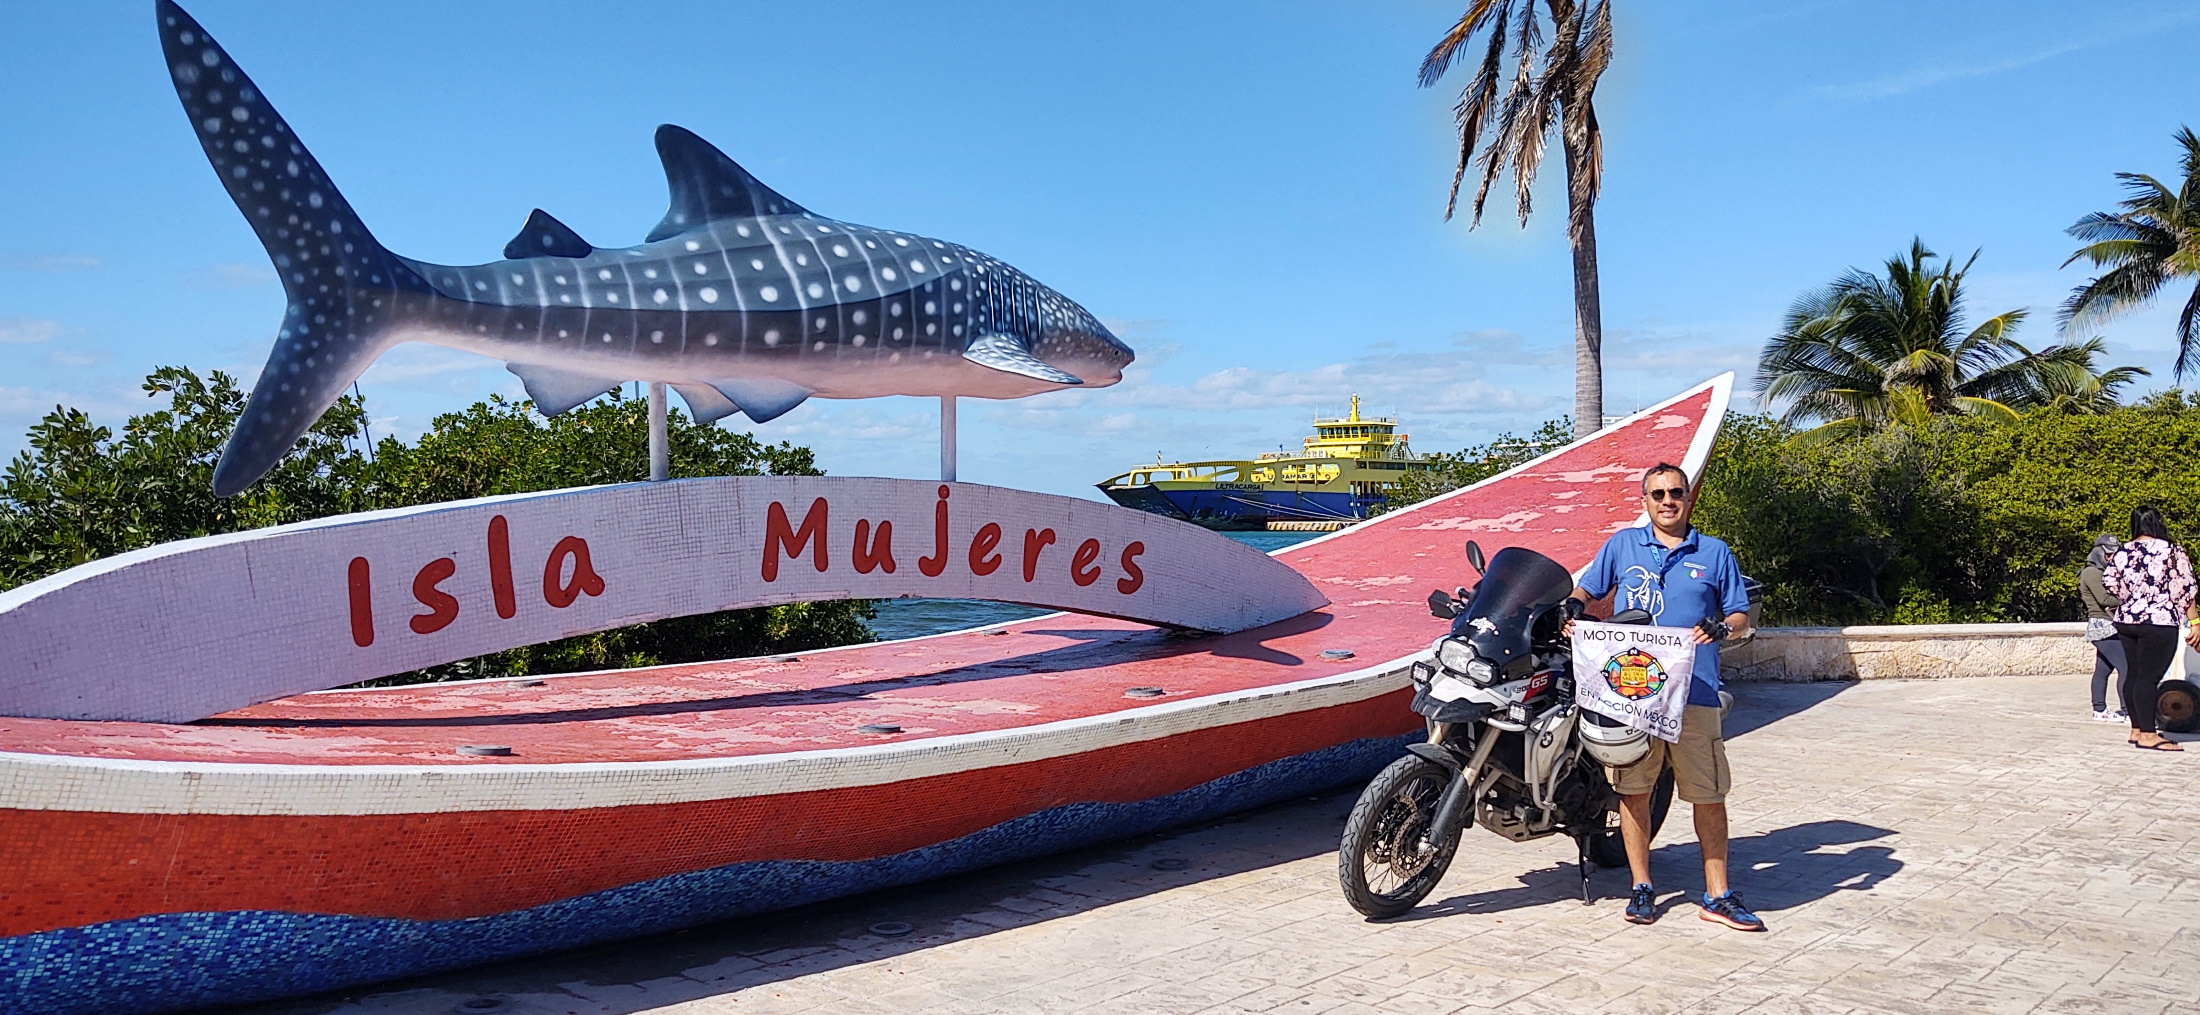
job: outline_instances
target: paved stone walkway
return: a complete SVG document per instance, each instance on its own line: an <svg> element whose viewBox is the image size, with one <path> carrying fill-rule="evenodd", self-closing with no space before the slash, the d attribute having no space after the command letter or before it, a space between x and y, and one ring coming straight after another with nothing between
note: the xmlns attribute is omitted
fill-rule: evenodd
<svg viewBox="0 0 2200 1015"><path fill-rule="evenodd" d="M1622 923L1624 872L1599 872L1597 904L1581 906L1569 841L1512 844L1473 829L1443 885L1420 910L1393 922L1365 923L1344 904L1334 882L1336 833L1357 789L1294 802L1217 824L726 926L399 984L359 995L262 1007L261 1015L325 1012L440 1015L483 995L527 1015L727 1014L780 1012L1221 1013L1941 1012L2200 1013L2200 755L2134 752L2118 727L2089 721L2077 677L1747 686L1731 723L1735 881L1772 929L1749 936L1699 921L1683 894L1701 887L1688 810L1678 803L1654 856L1668 908L1653 927ZM912 924L913 933L891 938L866 929L891 920Z"/></svg>

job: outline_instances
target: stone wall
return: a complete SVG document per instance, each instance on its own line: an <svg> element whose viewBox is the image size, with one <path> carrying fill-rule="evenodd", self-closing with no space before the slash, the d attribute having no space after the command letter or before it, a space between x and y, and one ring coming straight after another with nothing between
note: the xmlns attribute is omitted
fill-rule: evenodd
<svg viewBox="0 0 2200 1015"><path fill-rule="evenodd" d="M1870 626L1761 629L1751 640L1722 652L1721 676L1724 681L1788 681L2089 674L2093 669L2094 648L2082 639L2083 623Z"/></svg>

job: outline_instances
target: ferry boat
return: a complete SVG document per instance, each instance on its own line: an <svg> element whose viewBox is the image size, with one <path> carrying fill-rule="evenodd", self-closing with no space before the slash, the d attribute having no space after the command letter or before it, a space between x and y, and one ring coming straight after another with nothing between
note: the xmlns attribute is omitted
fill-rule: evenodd
<svg viewBox="0 0 2200 1015"><path fill-rule="evenodd" d="M1257 459L1165 462L1143 465L1101 482L1097 487L1117 504L1219 529L1256 529L1280 522L1348 523L1369 517L1410 472L1431 468L1433 464L1410 450L1408 435L1397 433L1397 418L1363 416L1355 393L1348 416L1314 419L1315 435L1304 438L1301 451L1261 454Z"/></svg>

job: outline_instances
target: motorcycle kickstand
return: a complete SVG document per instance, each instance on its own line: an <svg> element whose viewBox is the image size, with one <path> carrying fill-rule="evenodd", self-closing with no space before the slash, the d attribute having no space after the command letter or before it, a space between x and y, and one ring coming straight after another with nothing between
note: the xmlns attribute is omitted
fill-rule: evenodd
<svg viewBox="0 0 2200 1015"><path fill-rule="evenodd" d="M1576 836L1582 901L1585 906L1593 904L1591 897L1591 861L1589 839L1585 836Z"/></svg>

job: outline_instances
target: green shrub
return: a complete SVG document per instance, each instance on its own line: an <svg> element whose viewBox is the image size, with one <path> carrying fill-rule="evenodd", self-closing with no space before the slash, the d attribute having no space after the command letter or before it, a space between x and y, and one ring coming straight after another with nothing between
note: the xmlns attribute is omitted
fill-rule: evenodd
<svg viewBox="0 0 2200 1015"><path fill-rule="evenodd" d="M1972 417L1936 417L1921 425L1898 425L1845 442L1794 442L1794 429L1766 416L1729 414L1710 458L1693 521L1732 545L1745 572L1765 583L1767 623L1830 624L2056 621L2080 619L2075 575L2097 532L2125 536L2131 509L2142 502L2159 507L2179 540L2200 537L2200 401L2173 390L2133 406L2091 416L2040 408L2007 423ZM1408 491L1425 497L1460 484L1446 480L1472 472L1469 465L1446 466L1427 487ZM1487 445L1442 460L1487 461Z"/></svg>

